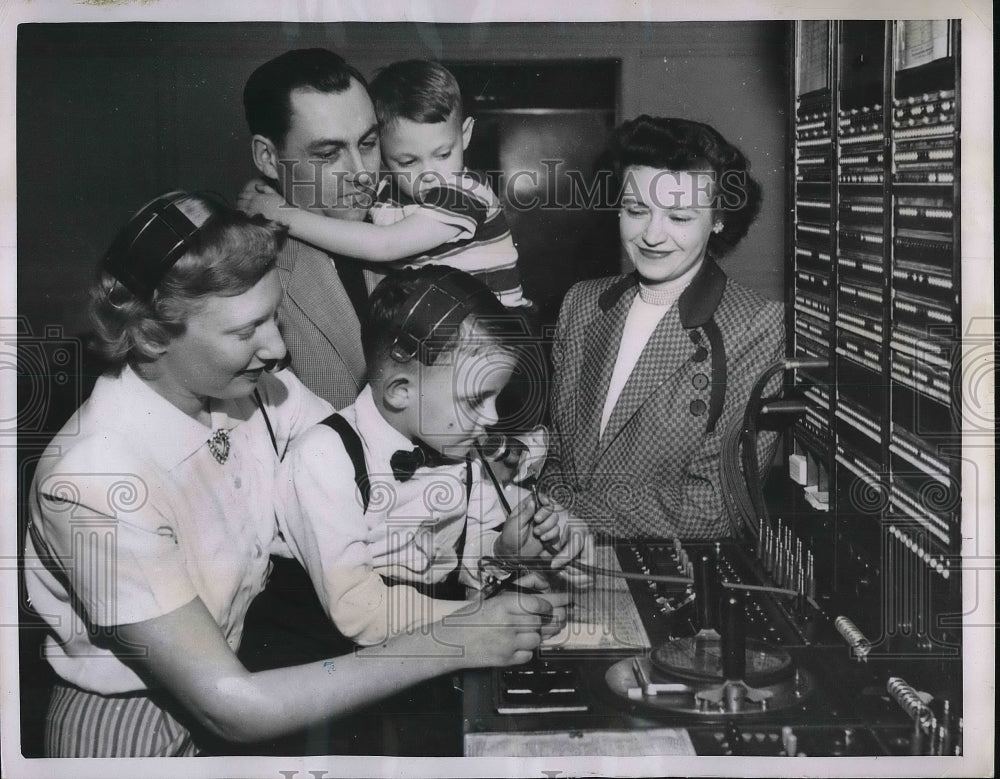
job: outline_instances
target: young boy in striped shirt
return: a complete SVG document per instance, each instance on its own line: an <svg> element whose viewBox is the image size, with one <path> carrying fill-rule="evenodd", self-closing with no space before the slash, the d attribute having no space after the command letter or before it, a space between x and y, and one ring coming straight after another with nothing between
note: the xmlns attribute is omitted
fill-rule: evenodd
<svg viewBox="0 0 1000 779"><path fill-rule="evenodd" d="M330 252L382 265L384 269L443 264L468 272L487 285L507 308L531 308L532 302L524 296L517 264L518 254L497 196L487 184L464 168L464 152L471 140L474 118L463 115L461 94L454 76L439 63L426 60L406 60L389 65L376 76L369 88L379 122L381 153L389 175L378 184L367 222L336 220L293 208L274 190L258 184L255 192L242 195L241 207L287 225L293 236Z"/></svg>

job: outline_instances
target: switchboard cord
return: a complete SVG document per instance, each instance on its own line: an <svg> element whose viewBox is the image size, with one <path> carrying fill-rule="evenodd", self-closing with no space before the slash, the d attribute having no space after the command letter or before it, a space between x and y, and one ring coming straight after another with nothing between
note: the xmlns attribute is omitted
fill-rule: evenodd
<svg viewBox="0 0 1000 779"><path fill-rule="evenodd" d="M689 585L693 584L693 579L689 577L655 574L633 573L586 563L576 560L571 560L567 566L593 576L597 576L647 582L656 582L672 584ZM483 563L506 569L518 574L534 571L550 572L550 560L539 558L513 557L483 557Z"/></svg>
<svg viewBox="0 0 1000 779"><path fill-rule="evenodd" d="M761 525L769 521L769 513L763 495L757 449L758 418L764 413L799 414L806 410L806 404L796 400L775 400L765 405L762 396L768 384L777 373L794 369L816 369L829 366L825 359L801 359L785 358L767 367L758 378L751 390L742 420L730 426L724 435L720 457L720 475L731 531L738 538L748 529L755 540L759 540Z"/></svg>
<svg viewBox="0 0 1000 779"><path fill-rule="evenodd" d="M776 374L790 369L827 367L828 361L819 359L786 359L771 364L763 371L753 386L742 420L730 426L724 435L720 459L720 476L731 530L736 538L741 537L743 529L749 529L758 541L761 526L769 517L760 482L760 468L757 455L757 421L764 407L762 396L768 384ZM631 573L571 560L567 566L591 575L638 581L688 585L695 583L692 577L641 573ZM548 570L550 561L519 557L515 558L483 558L493 564L512 570ZM481 445L477 442L475 447L507 517L511 515L512 509ZM728 588L795 596L800 594L797 590L780 587L723 582L723 586ZM767 409L777 413L802 413L806 405L794 400L778 400L768 404ZM550 553L556 553L552 547L546 547ZM532 490L538 504L537 490Z"/></svg>
<svg viewBox="0 0 1000 779"><path fill-rule="evenodd" d="M628 573L614 569L584 563L578 560L570 560L567 566L593 576L614 577L635 580L687 585L694 583L691 577ZM537 558L514 557L508 558L487 557L483 559L486 564L490 564L513 571L550 570L550 561ZM477 441L475 448L486 472L493 485L501 505L507 517L511 516L512 508L504 493L501 485L481 445ZM546 544L547 551L554 555L558 551ZM537 489L532 489L536 504L539 503Z"/></svg>
<svg viewBox="0 0 1000 779"><path fill-rule="evenodd" d="M694 579L689 577L644 573L632 573L600 566L588 564L572 560L568 565L590 575L636 581L688 585L694 585ZM549 561L538 558L507 558L483 557L483 565L492 565L519 573L525 573L529 571L550 571ZM771 586L722 581L721 586L727 589L769 593L795 597L801 593L793 589Z"/></svg>

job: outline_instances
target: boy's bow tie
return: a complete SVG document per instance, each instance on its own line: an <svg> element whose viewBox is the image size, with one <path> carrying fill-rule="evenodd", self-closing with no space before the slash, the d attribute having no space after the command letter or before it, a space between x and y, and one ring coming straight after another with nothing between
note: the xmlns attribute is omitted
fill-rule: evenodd
<svg viewBox="0 0 1000 779"><path fill-rule="evenodd" d="M416 469L424 465L426 460L423 450L418 447L412 450L398 450L391 455L390 462L391 468L394 476L398 481L403 482L408 481L413 475Z"/></svg>
<svg viewBox="0 0 1000 779"><path fill-rule="evenodd" d="M401 482L408 481L417 469L424 466L433 467L452 463L453 461L444 457L438 452L422 442L418 441L416 447L411 450L398 450L393 453L390 459L390 464L394 477Z"/></svg>

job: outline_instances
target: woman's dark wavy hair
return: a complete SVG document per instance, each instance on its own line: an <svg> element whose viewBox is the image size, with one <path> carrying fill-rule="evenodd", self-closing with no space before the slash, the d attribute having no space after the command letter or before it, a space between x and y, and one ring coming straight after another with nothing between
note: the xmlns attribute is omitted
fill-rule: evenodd
<svg viewBox="0 0 1000 779"><path fill-rule="evenodd" d="M613 133L610 150L615 169L623 184L626 169L633 165L680 172L709 171L714 178L713 205L720 212L723 228L719 234L712 232L708 244L708 254L714 258L721 257L740 242L759 213L762 196L760 184L750 175L750 163L739 149L731 144L709 125L679 118L664 118L642 115L620 125Z"/></svg>
<svg viewBox="0 0 1000 779"><path fill-rule="evenodd" d="M165 345L185 332L187 319L208 296L237 296L249 290L275 267L277 255L286 235L285 229L259 216L250 217L211 198L188 195L188 206L205 210L212 216L189 240L186 251L158 283L151 298L145 299L135 295L102 266L98 268L96 281L91 288L88 314L93 326L89 346L114 372L127 364L133 367L155 360L158 355L148 345Z"/></svg>

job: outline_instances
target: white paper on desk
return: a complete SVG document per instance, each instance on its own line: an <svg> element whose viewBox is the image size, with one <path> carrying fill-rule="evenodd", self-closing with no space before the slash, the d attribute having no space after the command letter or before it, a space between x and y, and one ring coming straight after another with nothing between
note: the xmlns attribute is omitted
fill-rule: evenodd
<svg viewBox="0 0 1000 779"><path fill-rule="evenodd" d="M497 733L472 733L465 736L465 753L467 757L496 757L507 756L528 757L581 756L631 757L638 756L695 756L696 752L687 730L674 728L654 728L648 729L593 731Z"/></svg>
<svg viewBox="0 0 1000 779"><path fill-rule="evenodd" d="M652 647L625 579L603 576L597 578L593 588L573 591L574 599L569 611L567 624L560 633L546 640L542 646L543 650L625 650L642 651ZM595 559L598 566L620 572L622 570L612 547L603 545L595 550Z"/></svg>

